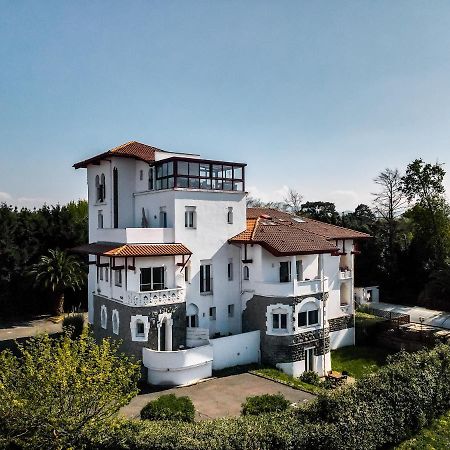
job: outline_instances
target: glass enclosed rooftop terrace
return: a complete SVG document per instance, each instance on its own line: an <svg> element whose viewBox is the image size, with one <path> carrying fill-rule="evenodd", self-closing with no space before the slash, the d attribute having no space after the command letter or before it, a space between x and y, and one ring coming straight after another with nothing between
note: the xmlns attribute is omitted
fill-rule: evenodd
<svg viewBox="0 0 450 450"><path fill-rule="evenodd" d="M149 189L154 190L158 190L176 188L184 188L208 190L237 191L243 192L245 189L245 176L244 169L247 164L184 158L175 157L156 162L149 172Z"/></svg>

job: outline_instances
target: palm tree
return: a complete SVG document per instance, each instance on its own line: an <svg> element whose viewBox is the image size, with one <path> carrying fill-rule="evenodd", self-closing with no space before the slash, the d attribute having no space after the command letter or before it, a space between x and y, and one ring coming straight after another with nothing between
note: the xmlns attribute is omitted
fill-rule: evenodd
<svg viewBox="0 0 450 450"><path fill-rule="evenodd" d="M42 255L39 262L33 265L30 274L35 276L36 283L47 289L51 290L54 296L54 315L61 315L64 311L64 293L66 289L78 290L82 287L86 279L86 275L80 263L73 255L69 255L63 251L57 249L53 250L49 250L49 255Z"/></svg>

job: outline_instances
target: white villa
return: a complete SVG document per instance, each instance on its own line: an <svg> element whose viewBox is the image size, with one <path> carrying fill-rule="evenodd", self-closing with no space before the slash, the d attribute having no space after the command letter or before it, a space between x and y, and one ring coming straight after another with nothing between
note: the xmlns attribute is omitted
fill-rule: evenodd
<svg viewBox="0 0 450 450"><path fill-rule="evenodd" d="M87 170L89 213L89 243L73 250L89 254L89 319L97 338L122 339L122 349L142 360L144 376L153 384L180 385L211 376L212 370L256 362L271 364L296 377L306 370L315 370L321 375L331 368L330 349L354 344L354 260L358 240L368 238L366 234L273 210L246 207L245 176L246 164L203 159L198 155L170 152L136 142L130 142L73 165Z"/></svg>

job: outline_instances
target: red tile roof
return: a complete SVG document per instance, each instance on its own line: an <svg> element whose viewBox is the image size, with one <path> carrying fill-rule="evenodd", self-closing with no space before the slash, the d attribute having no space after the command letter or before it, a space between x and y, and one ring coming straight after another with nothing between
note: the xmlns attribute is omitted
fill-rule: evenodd
<svg viewBox="0 0 450 450"><path fill-rule="evenodd" d="M127 256L136 257L166 256L185 255L191 255L192 253L189 249L182 244L177 243L169 244L128 244L114 243L96 242L98 243L85 244L72 249L73 252L115 257L123 257Z"/></svg>
<svg viewBox="0 0 450 450"><path fill-rule="evenodd" d="M314 253L329 253L337 250L337 246L332 241L338 239L357 239L370 238L367 234L305 218L296 217L288 213L268 208L247 208L247 229L228 241L232 243L252 243L261 245L276 256Z"/></svg>
<svg viewBox="0 0 450 450"><path fill-rule="evenodd" d="M155 161L155 152L173 153L168 151L164 150L134 141L131 141L88 159L77 163L72 166L76 169L81 168L85 168L90 164L98 163L99 161L112 156L131 158L141 160L148 163Z"/></svg>

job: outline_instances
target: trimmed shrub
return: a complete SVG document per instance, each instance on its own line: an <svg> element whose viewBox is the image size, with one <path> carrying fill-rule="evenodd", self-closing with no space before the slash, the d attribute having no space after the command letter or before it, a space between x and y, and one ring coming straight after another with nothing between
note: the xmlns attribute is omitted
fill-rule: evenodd
<svg viewBox="0 0 450 450"><path fill-rule="evenodd" d="M173 394L167 394L161 396L155 400L151 401L142 409L140 414L141 419L156 420L172 420L184 422L193 422L195 417L195 408L190 398L186 396L177 397Z"/></svg>
<svg viewBox="0 0 450 450"><path fill-rule="evenodd" d="M248 397L242 405L242 415L258 415L262 414L279 412L287 410L290 406L290 402L281 394L265 394L263 395Z"/></svg>
<svg viewBox="0 0 450 450"><path fill-rule="evenodd" d="M299 378L300 378L300 380L304 382L315 386L319 386L321 381L319 376L316 372L312 371L307 371L303 372Z"/></svg>
<svg viewBox="0 0 450 450"><path fill-rule="evenodd" d="M73 339L79 338L83 332L85 320L83 314L77 313L75 314L71 314L66 316L63 321L62 326L63 331L69 334L69 336Z"/></svg>

